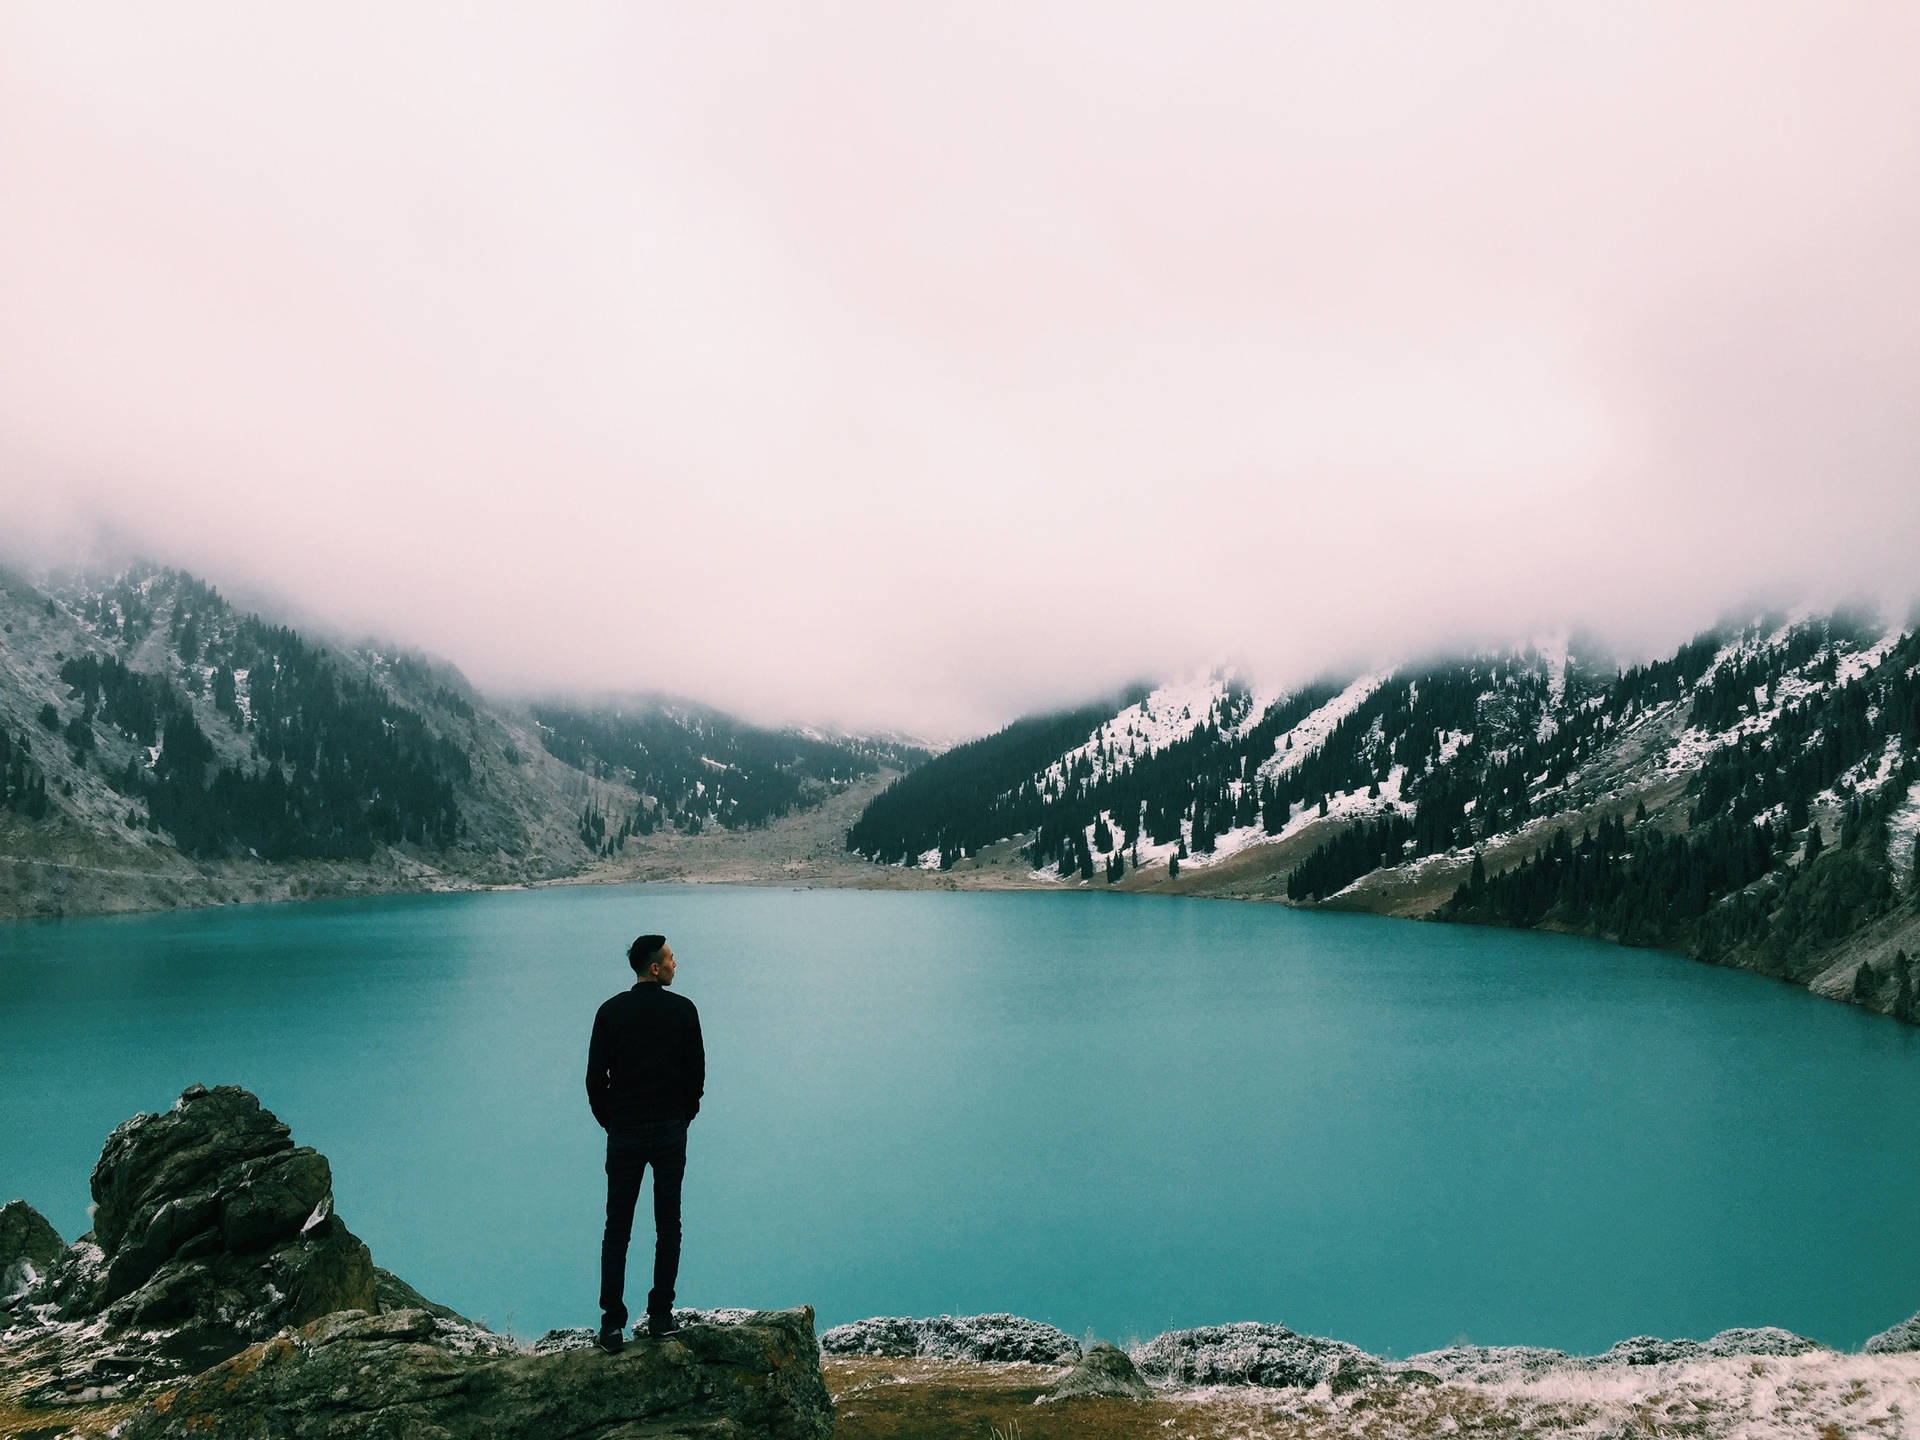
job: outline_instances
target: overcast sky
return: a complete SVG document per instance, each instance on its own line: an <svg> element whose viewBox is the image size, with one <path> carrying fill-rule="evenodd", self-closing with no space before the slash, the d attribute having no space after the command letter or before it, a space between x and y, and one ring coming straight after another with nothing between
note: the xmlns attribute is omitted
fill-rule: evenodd
<svg viewBox="0 0 1920 1440"><path fill-rule="evenodd" d="M665 688L755 714L963 734L1127 678L1235 659L1282 680L1331 664L1584 623L1633 646L1666 646L1756 591L1912 593L1920 544L1920 15L1917 4L1276 3L471 6L87 5L0 8L0 532L14 551L53 558L106 538L353 631L378 630L451 657L484 687Z"/></svg>

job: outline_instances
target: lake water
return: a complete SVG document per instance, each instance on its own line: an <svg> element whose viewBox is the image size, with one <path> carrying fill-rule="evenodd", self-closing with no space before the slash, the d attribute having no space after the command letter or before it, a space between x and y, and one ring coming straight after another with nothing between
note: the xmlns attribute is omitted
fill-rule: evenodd
<svg viewBox="0 0 1920 1440"><path fill-rule="evenodd" d="M1704 1336L1731 1324L1778 1324L1843 1347L1920 1309L1920 1032L1757 978L1581 940L1172 898L621 887L284 905L0 927L0 1199L25 1196L71 1238L86 1228L87 1176L110 1127L195 1083L243 1083L333 1163L339 1212L382 1262L433 1297L520 1334L593 1321L603 1157L581 1084L592 1010L625 982L624 945L643 929L668 933L706 1030L711 1082L690 1146L681 1304L814 1307L823 1326L869 1315L1011 1311L1121 1341L1184 1325L1259 1318L1400 1355L1462 1339L1594 1350L1633 1333ZM643 1194L628 1298L644 1296L651 1243Z"/></svg>

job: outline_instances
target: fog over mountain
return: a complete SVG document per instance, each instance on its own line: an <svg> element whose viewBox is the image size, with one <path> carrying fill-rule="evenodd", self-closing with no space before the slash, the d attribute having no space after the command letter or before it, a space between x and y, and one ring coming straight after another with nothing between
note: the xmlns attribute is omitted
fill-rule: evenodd
<svg viewBox="0 0 1920 1440"><path fill-rule="evenodd" d="M1920 520L1920 112L1910 83L1920 12L1910 5L1139 7L582 7L485 12L9 6L0 31L0 551L29 563L138 552L349 633L379 631L445 655L490 689L672 690L754 715L960 735L1131 679L1230 658L1281 680L1341 664L1584 625L1631 654L1657 653L1751 596L1908 601Z"/></svg>

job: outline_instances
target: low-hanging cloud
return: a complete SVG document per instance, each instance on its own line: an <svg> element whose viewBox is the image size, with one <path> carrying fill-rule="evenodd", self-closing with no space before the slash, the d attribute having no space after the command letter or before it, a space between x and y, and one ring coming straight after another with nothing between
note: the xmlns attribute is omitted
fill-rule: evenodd
<svg viewBox="0 0 1920 1440"><path fill-rule="evenodd" d="M1920 14L1911 4L1154 6L1077 3L1003 6L365 8L12 6L0 18L0 504L13 549L50 557L97 533L331 620L428 646L497 688L669 689L762 715L961 733L1128 678L1230 657L1284 679L1340 661L1582 624L1633 646L1665 645L1757 590L1826 597L1905 590L1920 536L1920 115L1910 78Z"/></svg>

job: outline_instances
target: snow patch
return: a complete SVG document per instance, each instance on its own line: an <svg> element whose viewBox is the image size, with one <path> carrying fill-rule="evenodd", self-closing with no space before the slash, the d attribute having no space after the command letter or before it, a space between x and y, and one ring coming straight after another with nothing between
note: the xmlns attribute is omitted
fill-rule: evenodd
<svg viewBox="0 0 1920 1440"><path fill-rule="evenodd" d="M1351 714L1385 683L1389 672L1381 671L1358 678L1338 695L1311 713L1290 730L1277 738L1275 754L1260 764L1257 774L1264 781L1289 772L1325 743L1340 722Z"/></svg>
<svg viewBox="0 0 1920 1440"><path fill-rule="evenodd" d="M1217 670L1204 677L1159 686L1143 700L1123 710L1097 728L1084 743L1067 752L1034 779L1040 785L1063 785L1083 760L1091 767L1093 781L1127 768L1138 759L1158 752L1196 732L1218 711L1225 711L1236 692L1244 699L1245 709L1222 726L1222 736L1233 739L1252 727L1284 693L1244 684L1231 671Z"/></svg>
<svg viewBox="0 0 1920 1440"><path fill-rule="evenodd" d="M1889 858L1896 877L1901 885L1909 887L1915 883L1915 845L1920 842L1920 781L1916 781L1909 789L1906 799L1888 819Z"/></svg>

